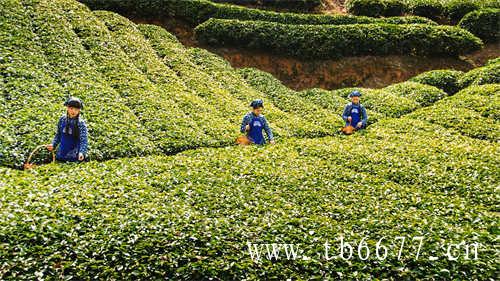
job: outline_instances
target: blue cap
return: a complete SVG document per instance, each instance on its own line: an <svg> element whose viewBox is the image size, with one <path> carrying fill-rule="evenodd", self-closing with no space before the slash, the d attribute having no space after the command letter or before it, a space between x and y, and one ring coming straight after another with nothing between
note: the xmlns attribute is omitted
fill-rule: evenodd
<svg viewBox="0 0 500 281"><path fill-rule="evenodd" d="M250 105L251 107L255 109L256 108L263 107L263 101L262 99L258 99L253 101L252 101Z"/></svg>
<svg viewBox="0 0 500 281"><path fill-rule="evenodd" d="M356 90L352 92L351 92L348 97L348 98L357 97L361 97L362 94L358 91Z"/></svg>

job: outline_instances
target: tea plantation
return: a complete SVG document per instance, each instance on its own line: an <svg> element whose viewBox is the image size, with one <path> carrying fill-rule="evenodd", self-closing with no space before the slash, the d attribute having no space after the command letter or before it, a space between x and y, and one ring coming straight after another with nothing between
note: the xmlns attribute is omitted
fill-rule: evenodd
<svg viewBox="0 0 500 281"><path fill-rule="evenodd" d="M405 82L378 89L352 88L335 90L315 89L296 91L288 88L270 74L253 68L234 69L224 59L201 48L187 48L162 27L134 23L112 11L94 10L74 0L0 0L0 249L0 280L445 280L495 280L498 273L500 146L500 59L469 71L438 70L423 73ZM65 110L62 104L68 95L81 97L86 104L82 114L89 128L91 161L79 164L49 163L46 151L37 156L35 170L20 170L33 147L50 141L55 132L57 119ZM276 134L276 145L240 147L233 144L239 134L239 124L252 99L263 98L266 117ZM405 32L415 26L423 36L435 31L471 48L481 48L482 40L457 27L444 28L433 24L368 23L367 27ZM344 123L340 116L349 92L360 90L369 115L368 128L348 137L338 133ZM252 260L248 244L292 243L300 246L299 259L280 258ZM285 16L294 14L268 12L199 0L195 1L171 1L188 5L205 5L210 12L230 7L241 14ZM256 21L235 21L229 17L211 19L202 25L219 24L242 27L262 24L278 33L286 23L251 18ZM324 259L326 241L332 244L331 255L338 254L341 237L353 247L353 257ZM144 1L93 1L81 1L108 10L138 5ZM298 25L311 30L316 27L335 29L335 24ZM454 49L433 49L454 53L465 51L462 45ZM209 13L199 13L194 20L213 18ZM177 7L177 12L188 16L190 9ZM363 21L367 18L347 15L345 19Z"/></svg>

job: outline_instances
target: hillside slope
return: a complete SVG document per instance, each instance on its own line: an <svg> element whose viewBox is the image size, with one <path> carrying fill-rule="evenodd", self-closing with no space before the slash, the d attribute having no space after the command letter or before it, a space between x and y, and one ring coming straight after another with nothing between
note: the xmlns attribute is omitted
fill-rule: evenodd
<svg viewBox="0 0 500 281"><path fill-rule="evenodd" d="M336 133L343 123L339 115L350 89L331 91L315 89L299 92L287 88L269 74L253 69L234 70L225 60L202 49L184 47L173 36L158 26L137 25L114 13L91 10L74 0L0 0L0 219L0 280L72 279L135 280L267 280L379 279L400 280L437 279L494 280L498 265L498 193L499 171L500 61L442 81L434 74L419 78L422 83L406 82L381 89L362 89L362 100L372 117L368 129L348 137ZM89 122L92 161L78 165L48 164L26 171L18 170L33 147L51 140L57 117L65 111L61 104L69 94L85 100L84 118ZM232 145L249 102L256 97L265 99L266 114L278 137L277 145L260 147L240 147ZM301 248L298 260L251 260L247 243L295 243ZM324 242L332 243L331 255L338 254L338 243L341 236L355 247L353 258L324 260ZM449 260L445 251L450 244L479 245L477 260L466 254L460 247L458 260ZM363 240L372 252L367 260L356 254ZM399 237L404 236L408 242L398 257ZM425 237L417 259L417 244L412 238ZM384 259L377 258L375 249L388 250Z"/></svg>

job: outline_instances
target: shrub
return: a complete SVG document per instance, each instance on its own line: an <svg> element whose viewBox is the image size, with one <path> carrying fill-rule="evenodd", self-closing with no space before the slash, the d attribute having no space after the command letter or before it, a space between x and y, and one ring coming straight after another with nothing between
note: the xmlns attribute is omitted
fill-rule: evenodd
<svg viewBox="0 0 500 281"><path fill-rule="evenodd" d="M436 0L409 0L408 2L407 11L412 14L432 19L436 19L440 18L443 14L443 10L444 10L443 6L441 2Z"/></svg>
<svg viewBox="0 0 500 281"><path fill-rule="evenodd" d="M468 72L461 77L458 82L462 89L467 87L471 85L479 85L500 83L500 63L496 62L493 62L483 67L476 68Z"/></svg>
<svg viewBox="0 0 500 281"><path fill-rule="evenodd" d="M275 22L287 24L341 24L374 23L409 24L413 23L432 24L437 24L425 18L417 17L398 17L382 19L376 19L368 17L358 17L350 15L329 15L309 14L283 13L253 9L232 5L213 3L206 0L192 0L188 1L178 0L162 0L151 3L150 1L120 0L80 0L94 9L102 9L125 13L132 13L150 17L155 16L159 17L172 16L184 19L194 25L199 24L211 18L249 20L257 20Z"/></svg>
<svg viewBox="0 0 500 281"><path fill-rule="evenodd" d="M433 70L421 74L410 79L409 81L415 82L432 86L436 87L442 90L451 95L456 93L461 89L458 81L464 73L462 71L450 70Z"/></svg>
<svg viewBox="0 0 500 281"><path fill-rule="evenodd" d="M346 2L346 7L349 13L356 15L368 16L372 17L387 16L401 16L404 11L404 5L401 1L395 0L350 0Z"/></svg>
<svg viewBox="0 0 500 281"><path fill-rule="evenodd" d="M477 2L460 0L452 0L445 3L444 11L448 18L450 18L452 21L457 22L461 19L467 14L480 8L480 6Z"/></svg>
<svg viewBox="0 0 500 281"><path fill-rule="evenodd" d="M494 115L499 106L497 94L499 89L498 85L488 85L479 87L475 86L465 89L450 98L444 99L434 104L433 106L418 110L408 116L408 117L422 120L441 125L443 127L452 129L470 137L496 142L500 137L500 126L496 120L489 117Z"/></svg>
<svg viewBox="0 0 500 281"><path fill-rule="evenodd" d="M395 84L382 89L386 92L394 93L400 96L408 98L415 101L424 107L428 106L445 97L447 94L443 91L433 86L426 85L414 82L402 82L404 83Z"/></svg>
<svg viewBox="0 0 500 281"><path fill-rule="evenodd" d="M468 87L452 98L448 99L447 106L452 107L457 107L466 108L478 112L483 117L490 118L496 121L500 121L500 84L485 84L487 85L476 86L472 86Z"/></svg>
<svg viewBox="0 0 500 281"><path fill-rule="evenodd" d="M356 15L361 15L373 17L378 17L383 14L385 9L385 5L384 1L376 0L350 0L346 2L346 7L349 13Z"/></svg>
<svg viewBox="0 0 500 281"><path fill-rule="evenodd" d="M386 0L384 1L385 5L385 9L383 13L383 16L391 17L395 16L399 16L403 14L404 12L405 7L403 2L399 0Z"/></svg>
<svg viewBox="0 0 500 281"><path fill-rule="evenodd" d="M287 25L268 22L211 19L195 28L196 38L205 44L221 46L246 47L256 49L265 49L276 53L305 58L337 58L343 56L401 54L424 55L445 55L454 56L480 49L483 43L469 32L459 28L447 26L415 25L384 25L380 24L358 25L323 25L319 26L309 25Z"/></svg>
<svg viewBox="0 0 500 281"><path fill-rule="evenodd" d="M240 101L236 106L233 101L227 104L239 109L242 105L246 111L249 102L258 98L265 99L266 106L265 111L266 116L270 122L275 135L280 136L304 136L309 131L296 124L304 124L299 118L282 111L274 105L271 101L267 100L265 95L249 86L243 78L222 58L205 50L195 48L189 49L185 49L182 44L169 33L161 27L150 25L139 25L139 29L154 49L163 62L174 70L189 76L196 75L198 80L206 82L209 87L216 87L215 91L223 90L229 92L232 96ZM242 116L239 114L228 118L238 118L237 125L241 120ZM166 79L164 83L169 84L170 79ZM156 75L161 75L165 71L161 71ZM203 108L200 108L199 112L204 112ZM220 100L215 96L214 101Z"/></svg>
<svg viewBox="0 0 500 281"><path fill-rule="evenodd" d="M468 14L460 21L459 26L469 31L482 39L486 42L498 42L500 39L500 9L483 9L481 10L474 11Z"/></svg>
<svg viewBox="0 0 500 281"><path fill-rule="evenodd" d="M132 111L124 105L117 92L107 85L95 71L88 69L93 66L88 56L83 56L76 59L72 55L80 50L72 45L59 45L60 41L70 42L61 29L54 35L52 13L39 6L22 6L19 1L8 1L2 7L2 21L1 34L14 34L0 37L2 49L1 68L4 75L2 93L5 100L3 116L10 121L1 124L7 135L1 134L0 147L0 164L13 167L21 167L31 151L38 145L51 142L54 135L58 117L65 113L62 104L69 94L82 98L87 106L83 112L83 116L87 123L90 135L89 146L91 158L95 160L101 160L120 157L151 154L158 151L148 137L146 131ZM39 28L38 24L43 17L43 28ZM56 38L61 39L57 44L51 44ZM35 161L49 160L39 158ZM37 35L31 30L37 30Z"/></svg>
<svg viewBox="0 0 500 281"><path fill-rule="evenodd" d="M247 242L260 243L286 242L303 245L304 255L309 256L324 252L323 242L339 237L339 231L346 230L344 238L354 244L366 236L371 250L381 237L404 236L408 238L427 234L420 253L422 261L443 252L440 241L477 241L486 249L493 249L496 244L497 217L487 215L496 205L497 157L493 152L498 150L494 144L457 135L439 126L406 118L386 120L361 134L348 137L330 137L318 139L291 139L284 143L266 147L202 149L168 157L146 157L87 163L80 165L49 165L30 172L21 172L0 168L1 213L0 220L1 255L4 266L3 279L30 280L64 275L67 279L140 280L171 278L177 280L195 280L218 279L239 280L286 279L292 275L298 279L307 279L315 274L336 279L341 269L346 279L371 279L381 277L397 280L406 278L417 280L433 277L457 279L464 275L477 279L494 279L497 272L496 251L484 250L473 263L463 259L453 261L443 258L427 263L415 263L413 252L398 256L394 249L381 264L376 258L363 261L355 257L348 263L335 259L325 263L298 259L293 262L262 260L258 265L251 260L246 248ZM402 262L409 270L405 273L393 266ZM462 268L460 272L442 270L454 266ZM389 249L392 241L383 240L380 244Z"/></svg>
<svg viewBox="0 0 500 281"><path fill-rule="evenodd" d="M271 8L284 9L292 11L311 11L315 8L321 5L321 0L212 0L212 2L221 3L227 3L241 5L249 5L267 8Z"/></svg>
<svg viewBox="0 0 500 281"><path fill-rule="evenodd" d="M354 90L358 90L362 93L361 102L366 108L367 110L371 110L381 114L387 117L393 117L395 118L400 117L413 111L421 106L417 102L401 96L394 93L381 90L357 88L347 88L343 89L335 90L331 92L338 96L345 98Z"/></svg>
<svg viewBox="0 0 500 281"><path fill-rule="evenodd" d="M340 116L341 113L329 111L301 97L294 91L288 88L270 74L256 69L248 68L243 69L239 69L238 72L251 86L265 94L267 99L273 102L273 104L282 110L303 120L302 122L309 124L311 128L308 137L330 135L335 134L339 128L343 125Z"/></svg>

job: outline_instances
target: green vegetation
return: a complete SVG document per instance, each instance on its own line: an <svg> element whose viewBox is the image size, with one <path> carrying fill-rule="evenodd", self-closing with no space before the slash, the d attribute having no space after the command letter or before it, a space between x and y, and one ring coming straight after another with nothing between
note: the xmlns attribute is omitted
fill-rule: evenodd
<svg viewBox="0 0 500 281"><path fill-rule="evenodd" d="M495 142L500 138L500 125L495 117L495 111L500 105L500 86L498 85L485 85L480 87L476 86L470 87L449 98L438 102L431 106L413 113L409 114L409 118L415 118L438 124L446 128L450 128L470 137L488 140Z"/></svg>
<svg viewBox="0 0 500 281"><path fill-rule="evenodd" d="M500 9L483 9L481 10L475 11L468 14L460 21L459 26L469 31L482 39L486 42L498 42L500 39Z"/></svg>
<svg viewBox="0 0 500 281"><path fill-rule="evenodd" d="M403 15L405 6L401 1L395 0L347 0L346 3L346 7L350 14L359 15L374 17L387 16L399 16Z"/></svg>
<svg viewBox="0 0 500 281"><path fill-rule="evenodd" d="M454 56L475 51L482 47L482 41L465 30L459 28L448 26L416 25L384 25L380 24L338 25L288 25L268 22L211 19L195 28L196 38L203 43L216 46L233 46L267 50L277 53L304 58L336 58L344 56L402 54L423 55L443 55Z"/></svg>
<svg viewBox="0 0 500 281"><path fill-rule="evenodd" d="M469 277L473 279L493 277L496 271L494 240L497 221L494 215L495 191L491 182L498 182L498 174L490 170L496 168L498 147L483 141L463 137L441 127L409 118L385 120L365 133L346 138L326 138L310 140L292 139L281 144L264 148L247 148L202 149L170 157L152 157L96 162L80 165L47 165L27 174L0 168L0 182L2 209L0 238L5 242L0 250L5 269L3 279L31 279L35 276L62 276L79 280L91 276L101 279L146 279L169 278L180 280L219 279L308 278L319 275L335 278L340 271L345 278L359 278L420 279L432 276L439 278ZM303 244L304 255L311 257L322 251L322 244L327 240L334 244L341 233L350 241L359 241L366 235L371 248L384 235L388 247L395 236L426 236L419 261L414 261L415 245L408 245L399 261L393 251L382 264L374 258L364 261L355 258L349 262L341 260L322 261L317 259L309 260L252 262L246 250L247 241L258 243L275 242ZM479 241L484 247L477 261L450 261L445 258L439 244L463 241ZM404 265L408 270L399 270Z"/></svg>
<svg viewBox="0 0 500 281"><path fill-rule="evenodd" d="M492 61L486 65L482 67L476 68L468 72L460 78L458 82L462 89L472 85L496 84L500 83L500 61L497 59Z"/></svg>
<svg viewBox="0 0 500 281"><path fill-rule="evenodd" d="M378 19L367 17L359 17L348 15L327 15L309 14L283 13L253 9L232 5L215 3L205 0L192 0L188 1L178 0L161 0L157 1L133 0L79 0L93 9L101 9L113 11L121 13L129 13L152 17L162 17L171 16L183 19L194 25L197 25L211 18L267 21L288 24L334 24L378 23L399 24L409 24L413 23L432 24L437 24L427 19L419 17L399 17L383 19Z"/></svg>
<svg viewBox="0 0 500 281"><path fill-rule="evenodd" d="M310 11L317 7L321 5L321 0L211 0L212 2L221 3L227 3L243 5L254 5L259 7L284 9L294 11Z"/></svg>
<svg viewBox="0 0 500 281"><path fill-rule="evenodd" d="M123 17L107 11L93 11L74 0L0 0L0 280L273 280L376 279L399 280L494 280L498 272L498 214L500 88L497 59L467 73L437 70L382 89L359 89L371 119L369 128L347 137L336 132L343 123L339 116L352 88L332 91L313 89L298 92L287 88L271 75L255 69L233 69L227 61L203 49L184 47L174 36L158 26L134 24ZM80 164L49 164L23 171L10 167L19 167L33 147L51 140L58 116L65 112L62 103L68 95L80 96L86 104L83 115L89 126L92 161ZM250 100L264 98L266 115L278 137L277 145L241 147L232 145ZM292 243L301 246L298 260L251 260L247 243ZM332 244L332 254L337 254L340 235L353 245L355 254L364 237L372 254L364 261L356 254L350 259L322 260L325 242ZM463 251L456 262L445 257L447 244L480 242L477 259L466 259ZM446 46L462 49L480 44L476 39L465 47L452 35L440 45L432 40L435 49ZM378 260L374 251L380 239L389 252L383 261ZM415 25L415 30L443 32L460 29ZM365 25L371 28L409 31L406 25ZM408 241L398 259L399 236L404 236ZM416 259L417 246L412 237L426 237ZM286 39L287 33L277 28L271 38ZM412 45L413 49L427 51L426 44ZM276 28L288 25L265 23ZM298 26L313 30L318 27Z"/></svg>
<svg viewBox="0 0 500 281"><path fill-rule="evenodd" d="M402 82L404 83L394 84L383 89L388 92L395 93L400 96L408 98L416 102L424 107L428 106L445 97L447 94L443 91L435 87L414 82Z"/></svg>
<svg viewBox="0 0 500 281"><path fill-rule="evenodd" d="M449 94L454 94L462 88L459 84L459 80L464 73L462 71L450 70L432 70L434 71L429 71L421 74L410 79L409 81L415 82L419 83L433 86L438 88L444 91Z"/></svg>
<svg viewBox="0 0 500 281"><path fill-rule="evenodd" d="M500 2L497 0L407 0L403 1L389 0L347 0L346 5L349 12L356 15L377 17L382 16L399 16L405 13L425 17L432 19L446 18L453 22L457 22L470 12L478 10L482 8L500 8Z"/></svg>

